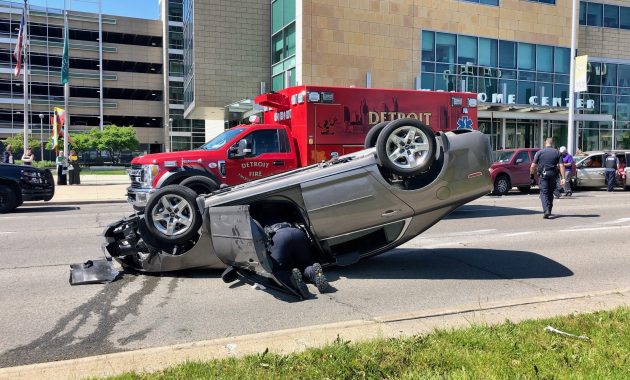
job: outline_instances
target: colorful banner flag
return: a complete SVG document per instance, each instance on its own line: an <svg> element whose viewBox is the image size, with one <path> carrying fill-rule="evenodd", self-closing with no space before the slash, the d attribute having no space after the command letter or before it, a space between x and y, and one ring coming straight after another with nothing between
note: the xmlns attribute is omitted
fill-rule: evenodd
<svg viewBox="0 0 630 380"><path fill-rule="evenodd" d="M16 62L14 73L15 76L19 76L21 71L22 59L23 43L23 39L25 28L26 0L25 1L24 8L21 19L19 30L16 45L13 54L13 56Z"/></svg>
<svg viewBox="0 0 630 380"><path fill-rule="evenodd" d="M68 27L67 14L65 15L64 36L64 42L62 56L61 79L61 84L67 84L69 81L69 43L68 36L69 32Z"/></svg>
<svg viewBox="0 0 630 380"><path fill-rule="evenodd" d="M58 147L59 137L63 137L63 130L62 130L65 119L65 110L56 106L53 110L53 115L51 119L52 129L51 143L54 149Z"/></svg>

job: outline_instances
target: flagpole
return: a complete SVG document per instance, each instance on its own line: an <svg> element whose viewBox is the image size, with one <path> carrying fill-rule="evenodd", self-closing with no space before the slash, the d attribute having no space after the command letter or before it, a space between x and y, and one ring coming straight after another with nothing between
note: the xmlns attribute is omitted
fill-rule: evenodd
<svg viewBox="0 0 630 380"><path fill-rule="evenodd" d="M24 107L23 146L24 153L28 147L29 135L28 133L29 129L29 92L28 81L29 67L27 50L28 30L28 6L25 0L23 9L24 15L24 24L22 34L23 32L22 40L19 42L23 45L21 47L23 58L24 67L23 74L23 89Z"/></svg>
<svg viewBox="0 0 630 380"><path fill-rule="evenodd" d="M68 141L70 136L69 129L70 124L69 105L69 79L68 77L64 84L64 107L65 111L64 124L64 151L63 149L65 159L68 160ZM68 39L68 21L67 10L64 10L64 22L65 30L64 43L67 43Z"/></svg>

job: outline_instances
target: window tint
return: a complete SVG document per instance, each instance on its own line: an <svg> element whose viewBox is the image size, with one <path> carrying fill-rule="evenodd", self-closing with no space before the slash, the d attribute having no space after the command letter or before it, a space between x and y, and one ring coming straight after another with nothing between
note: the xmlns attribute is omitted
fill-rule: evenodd
<svg viewBox="0 0 630 380"><path fill-rule="evenodd" d="M514 162L516 163L528 163L530 162L529 153L526 151L522 151L517 154L517 155Z"/></svg>
<svg viewBox="0 0 630 380"><path fill-rule="evenodd" d="M603 26L613 28L619 28L619 7L612 5L604 5L604 11Z"/></svg>
<svg viewBox="0 0 630 380"><path fill-rule="evenodd" d="M603 6L602 4L594 3L587 3L587 12L586 17L587 25L592 26L602 26L602 22Z"/></svg>
<svg viewBox="0 0 630 380"><path fill-rule="evenodd" d="M476 63L477 59L477 37L464 36L460 35L458 38L458 63L463 64L472 63Z"/></svg>
<svg viewBox="0 0 630 380"><path fill-rule="evenodd" d="M499 41L499 66L503 68L516 68L516 43L509 41Z"/></svg>
<svg viewBox="0 0 630 380"><path fill-rule="evenodd" d="M436 33L436 62L455 63L456 36L457 35L452 34L442 33Z"/></svg>
<svg viewBox="0 0 630 380"><path fill-rule="evenodd" d="M256 131L246 136L245 138L251 146L252 151L252 155L255 156L266 153L273 153L282 152L280 140L278 130L275 129L271 130L262 130ZM282 144L285 149L287 144Z"/></svg>
<svg viewBox="0 0 630 380"><path fill-rule="evenodd" d="M494 39L479 38L479 64L484 66L497 67L498 49L498 41Z"/></svg>
<svg viewBox="0 0 630 380"><path fill-rule="evenodd" d="M630 29L630 7L620 7L620 28L625 29Z"/></svg>
<svg viewBox="0 0 630 380"><path fill-rule="evenodd" d="M536 65L538 71L553 72L553 47L549 46L542 45L538 45L537 48Z"/></svg>
<svg viewBox="0 0 630 380"><path fill-rule="evenodd" d="M435 61L435 50L434 46L435 38L435 33L428 31L422 31L422 60L429 61Z"/></svg>
<svg viewBox="0 0 630 380"><path fill-rule="evenodd" d="M534 70L536 61L536 54L535 45L527 43L518 43L518 69Z"/></svg>

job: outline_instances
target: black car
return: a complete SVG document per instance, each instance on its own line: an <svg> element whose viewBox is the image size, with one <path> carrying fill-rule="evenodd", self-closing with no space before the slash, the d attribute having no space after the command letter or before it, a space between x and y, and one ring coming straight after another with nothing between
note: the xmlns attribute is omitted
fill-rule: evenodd
<svg viewBox="0 0 630 380"><path fill-rule="evenodd" d="M41 169L30 166L7 164L0 164L0 213L7 213L12 211L19 206L25 201L48 201L53 198L55 189L53 176L49 170L45 169Z"/></svg>

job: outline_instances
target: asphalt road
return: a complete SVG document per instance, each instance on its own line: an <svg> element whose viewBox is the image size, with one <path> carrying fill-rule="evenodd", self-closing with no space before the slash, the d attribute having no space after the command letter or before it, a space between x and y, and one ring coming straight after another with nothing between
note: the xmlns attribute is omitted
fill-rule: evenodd
<svg viewBox="0 0 630 380"><path fill-rule="evenodd" d="M293 302L288 298L238 284L226 285L219 279L220 271L196 271L158 276L126 274L121 280L105 285L69 286L69 264L101 257L101 234L105 226L130 212L129 206L122 204L67 206L46 206L37 203L21 208L15 213L0 216L0 367L4 367L71 358L347 320L366 319L389 314L530 298L536 296L630 288L630 257L627 252L630 223L630 193L581 192L568 199L561 199L554 207L555 219L543 221L537 195L512 194L505 197L484 197L461 208L420 236L400 248L353 266L328 270L327 274L338 292L302 302Z"/></svg>

